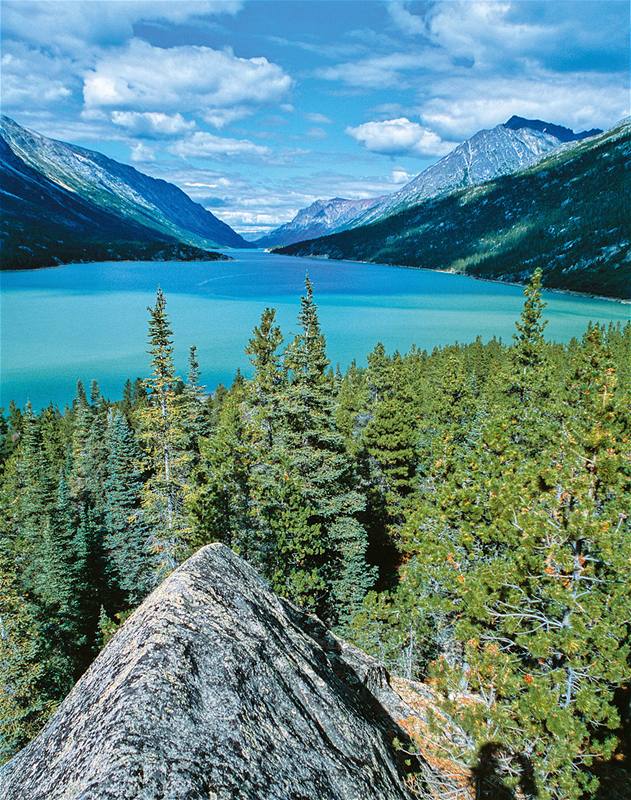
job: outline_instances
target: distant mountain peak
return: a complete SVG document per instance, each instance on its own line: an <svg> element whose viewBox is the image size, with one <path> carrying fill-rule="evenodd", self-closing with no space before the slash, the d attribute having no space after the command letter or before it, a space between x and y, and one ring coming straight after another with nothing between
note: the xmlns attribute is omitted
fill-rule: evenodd
<svg viewBox="0 0 631 800"><path fill-rule="evenodd" d="M536 119L527 119L513 114L507 122L503 124L503 127L513 130L518 130L526 128L549 134L564 142L577 141L603 133L601 129L595 128L585 131L579 132L575 132L571 129L563 126Z"/></svg>
<svg viewBox="0 0 631 800"><path fill-rule="evenodd" d="M324 235L346 228L351 221L381 201L382 197L363 199L347 199L338 196L330 199L318 199L306 207L299 210L292 220L279 227L257 240L256 244L261 247L268 247L288 244Z"/></svg>

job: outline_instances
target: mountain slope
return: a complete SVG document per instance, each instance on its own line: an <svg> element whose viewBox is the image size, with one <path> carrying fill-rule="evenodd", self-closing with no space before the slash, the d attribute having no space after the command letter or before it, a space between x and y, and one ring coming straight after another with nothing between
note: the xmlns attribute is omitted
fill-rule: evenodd
<svg viewBox="0 0 631 800"><path fill-rule="evenodd" d="M566 142L583 138L593 132L575 133L569 129L548 123L513 116L505 123L488 130L481 130L453 150L439 161L427 168L402 188L354 220L352 227L370 223L411 207L424 200L481 183L535 164L548 153Z"/></svg>
<svg viewBox="0 0 631 800"><path fill-rule="evenodd" d="M453 271L486 278L523 282L537 266L543 268L545 286L623 298L631 298L631 268L629 218L629 162L631 154L631 124L627 120L608 132L559 149L533 167L483 184L430 200L381 221L330 236L279 249L281 253L367 261Z"/></svg>
<svg viewBox="0 0 631 800"><path fill-rule="evenodd" d="M380 202L383 198L376 198L357 200L350 200L338 197L328 200L318 200L305 209L301 209L291 221L275 229L255 242L258 247L268 247L289 244L324 235L346 228L356 218Z"/></svg>
<svg viewBox="0 0 631 800"><path fill-rule="evenodd" d="M513 116L507 122L492 129L479 131L436 163L431 165L393 194L365 200L353 201L336 198L326 201L319 200L301 211L288 223L281 226L256 242L257 246L266 247L286 245L331 234L370 223L404 210L424 200L484 182L535 164L549 152L567 142L579 140L603 132L597 129L577 133L560 125Z"/></svg>
<svg viewBox="0 0 631 800"><path fill-rule="evenodd" d="M1 209L0 246L0 266L4 269L20 269L54 265L62 263L102 260L216 260L225 256L180 242L177 239L102 209L49 179L17 157L5 141L0 137L0 205Z"/></svg>
<svg viewBox="0 0 631 800"><path fill-rule="evenodd" d="M406 800L404 757L393 745L396 737L404 747L410 739L399 723L418 715L392 686L386 671L374 660L332 635L318 620L272 594L253 569L224 546L217 544L204 547L163 582L114 636L59 708L42 733L0 771L0 795L6 800L117 800L121 798L209 800ZM407 695L417 685L401 681ZM419 688L427 703L432 690Z"/></svg>
<svg viewBox="0 0 631 800"><path fill-rule="evenodd" d="M239 235L179 189L165 181L149 177L129 166L117 162L97 152L47 138L23 128L6 116L2 116L0 124L0 136L16 157L44 177L96 207L128 221L140 224L181 242L201 248L220 246L244 247L249 245Z"/></svg>

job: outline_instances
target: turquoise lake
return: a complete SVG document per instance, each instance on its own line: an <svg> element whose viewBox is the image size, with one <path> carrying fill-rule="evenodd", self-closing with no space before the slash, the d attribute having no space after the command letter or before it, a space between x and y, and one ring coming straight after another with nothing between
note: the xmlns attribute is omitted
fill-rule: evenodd
<svg viewBox="0 0 631 800"><path fill-rule="evenodd" d="M243 350L265 306L275 306L286 340L297 331L296 319L306 271L311 277L332 364L344 367L355 358L361 364L379 340L390 350L406 351L414 344L421 348L496 336L509 342L522 304L522 288L422 270L288 257L248 250L232 252L235 261L202 263L118 262L72 265L55 268L0 273L1 406L13 399L21 406L29 399L37 409L51 402L62 405L73 399L77 379L98 381L105 396L119 399L125 379L147 376L146 307L154 302L157 285L164 289L174 332L176 365L183 375L189 345L198 345L204 383L211 389L221 382L230 383L237 368L247 373L249 364ZM581 334L589 321L625 322L630 318L631 306L608 301L547 292L548 337L561 342Z"/></svg>

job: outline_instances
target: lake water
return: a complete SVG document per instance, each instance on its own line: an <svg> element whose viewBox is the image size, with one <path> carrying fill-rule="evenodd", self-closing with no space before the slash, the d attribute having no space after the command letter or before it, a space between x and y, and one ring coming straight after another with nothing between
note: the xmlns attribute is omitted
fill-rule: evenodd
<svg viewBox="0 0 631 800"><path fill-rule="evenodd" d="M157 285L165 291L175 337L176 365L185 374L188 346L198 345L203 379L208 388L231 381L237 367L247 373L249 364L243 350L265 306L275 306L286 340L297 331L296 319L306 271L311 277L332 364L344 367L355 358L361 365L378 340L389 350L407 351L413 343L424 349L446 343L472 341L478 334L485 340L495 335L509 342L522 302L522 288L429 271L288 257L250 250L233 252L235 261L199 263L112 262L0 273L0 350L1 403L5 408L11 398L21 405L30 399L36 409L51 402L62 405L71 401L79 377L87 384L95 377L107 397L119 399L125 379L146 376L149 371L146 340L147 306L153 304ZM628 321L631 310L626 304L547 292L548 337L561 342L581 334L589 321Z"/></svg>

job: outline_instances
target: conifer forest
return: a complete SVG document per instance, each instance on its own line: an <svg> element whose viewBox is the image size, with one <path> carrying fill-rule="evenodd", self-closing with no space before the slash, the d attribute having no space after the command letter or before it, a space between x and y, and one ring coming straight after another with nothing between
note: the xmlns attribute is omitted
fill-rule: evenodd
<svg viewBox="0 0 631 800"><path fill-rule="evenodd" d="M512 341L489 340L398 354L376 343L365 368L352 364L344 373L329 362L312 286L307 278L295 339L285 340L272 307L265 310L245 347L253 372L209 393L201 383L196 347L190 346L188 375L175 374L173 337L166 296L159 290L148 315L147 378L127 381L122 401L108 402L97 385L78 385L72 406L40 410L10 405L0 420L0 667L7 690L0 695L0 761L6 761L39 730L111 636L149 592L180 563L205 544L220 540L252 564L277 594L314 613L346 639L380 659L392 673L431 684L441 698L440 713L463 731L445 757L470 768L481 749L493 743L508 775L518 776L527 763L540 800L574 800L595 796L604 768L628 748L630 649L631 325L589 326L582 337L565 345L548 342L540 271L528 285Z"/></svg>

